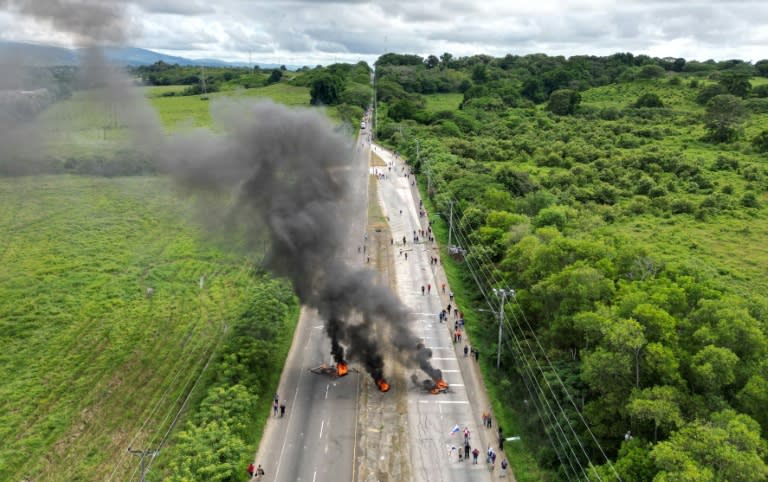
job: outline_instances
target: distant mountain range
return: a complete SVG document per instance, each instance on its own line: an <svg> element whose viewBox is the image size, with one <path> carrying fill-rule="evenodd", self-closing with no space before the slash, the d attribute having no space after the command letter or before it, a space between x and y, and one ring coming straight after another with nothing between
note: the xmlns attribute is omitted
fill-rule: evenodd
<svg viewBox="0 0 768 482"><path fill-rule="evenodd" d="M34 66L65 66L78 64L83 49L70 49L58 47L0 40L0 64L8 58L12 61ZM171 64L217 67L248 67L249 64L241 62L227 62L215 59L192 59L167 55L145 49L130 47L108 47L103 49L106 57L110 62L118 65L131 66L149 65L161 61ZM279 64L266 64L257 62L251 65L257 65L263 68L270 68L279 67ZM297 67L287 66L292 70Z"/></svg>

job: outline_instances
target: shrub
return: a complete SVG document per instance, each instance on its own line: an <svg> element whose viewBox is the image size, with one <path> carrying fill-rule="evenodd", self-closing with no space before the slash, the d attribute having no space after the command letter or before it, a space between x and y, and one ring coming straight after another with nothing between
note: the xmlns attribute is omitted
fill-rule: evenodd
<svg viewBox="0 0 768 482"><path fill-rule="evenodd" d="M663 108L664 104L657 94L653 93L644 93L637 99L633 106L637 108Z"/></svg>
<svg viewBox="0 0 768 482"><path fill-rule="evenodd" d="M553 92L550 97L547 109L557 115L568 115L574 113L581 100L581 97L579 93L570 89L560 89Z"/></svg>
<svg viewBox="0 0 768 482"><path fill-rule="evenodd" d="M719 84L712 84L714 85L709 85L703 88L697 96L695 101L701 105L706 105L710 100L716 96L720 95L727 94L726 88Z"/></svg>
<svg viewBox="0 0 768 482"><path fill-rule="evenodd" d="M741 197L740 204L745 207L754 208L759 208L759 203L757 197L754 192L747 192Z"/></svg>
<svg viewBox="0 0 768 482"><path fill-rule="evenodd" d="M536 227L553 226L562 231L565 227L567 221L572 210L566 206L557 205L542 209L536 216L534 220L534 224Z"/></svg>

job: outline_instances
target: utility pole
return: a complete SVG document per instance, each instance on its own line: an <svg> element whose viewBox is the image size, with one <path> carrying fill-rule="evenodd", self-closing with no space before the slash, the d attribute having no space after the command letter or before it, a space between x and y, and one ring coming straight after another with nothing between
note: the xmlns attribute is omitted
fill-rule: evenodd
<svg viewBox="0 0 768 482"><path fill-rule="evenodd" d="M453 205L454 201L450 199L449 204L450 208L449 215L449 233L448 244L449 250L452 245L451 243L452 235L452 219Z"/></svg>
<svg viewBox="0 0 768 482"><path fill-rule="evenodd" d="M497 354L497 370L501 369L500 368L500 361L502 341L502 337L504 318L504 308L506 301L508 295L514 297L515 293L514 289L498 289L494 288L493 292L496 296L500 298L499 319L498 341Z"/></svg>
<svg viewBox="0 0 768 482"><path fill-rule="evenodd" d="M159 451L150 449L144 450L137 450L130 448L127 450L132 454L140 457L140 482L146 482L145 474L146 468L145 457L152 457L156 456Z"/></svg>

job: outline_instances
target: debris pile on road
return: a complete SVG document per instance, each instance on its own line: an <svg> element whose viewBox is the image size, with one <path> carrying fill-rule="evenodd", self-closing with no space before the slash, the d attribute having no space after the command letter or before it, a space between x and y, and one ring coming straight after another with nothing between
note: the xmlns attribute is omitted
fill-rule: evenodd
<svg viewBox="0 0 768 482"><path fill-rule="evenodd" d="M449 392L449 384L442 378L435 380L429 379L425 379L419 383L418 375L414 374L411 377L413 383L424 391L435 395L437 394Z"/></svg>
<svg viewBox="0 0 768 482"><path fill-rule="evenodd" d="M310 371L316 374L324 375L329 376L332 378L337 378L342 377L347 375L350 370L349 366L346 362L342 362L335 365L331 365L323 364L317 367L311 368Z"/></svg>

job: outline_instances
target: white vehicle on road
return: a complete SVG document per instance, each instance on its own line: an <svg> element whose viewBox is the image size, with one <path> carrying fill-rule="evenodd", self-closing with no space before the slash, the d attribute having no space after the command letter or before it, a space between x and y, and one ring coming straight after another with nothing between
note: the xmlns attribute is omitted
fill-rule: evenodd
<svg viewBox="0 0 768 482"><path fill-rule="evenodd" d="M364 121L362 121L360 125L361 130L364 130L366 127L366 122Z"/></svg>

